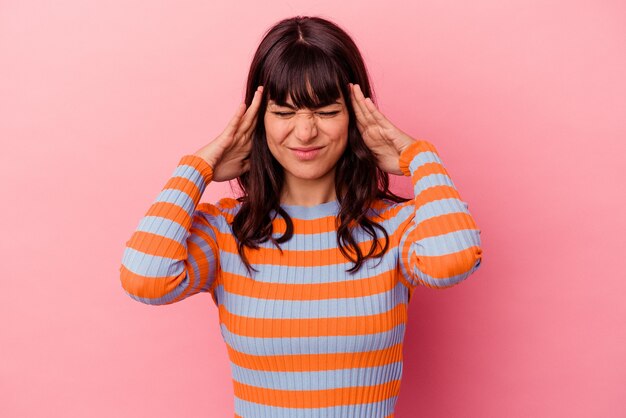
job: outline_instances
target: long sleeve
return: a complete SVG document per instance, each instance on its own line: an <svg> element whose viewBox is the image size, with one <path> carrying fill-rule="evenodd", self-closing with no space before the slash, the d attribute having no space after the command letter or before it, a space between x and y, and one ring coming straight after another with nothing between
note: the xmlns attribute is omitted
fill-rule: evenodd
<svg viewBox="0 0 626 418"><path fill-rule="evenodd" d="M424 140L418 140L403 150L398 164L405 176L411 176L414 193L413 205L407 205L413 211L402 224L399 245L400 255L399 259L400 271L411 292L419 284L436 289L441 289L453 286L464 280L478 268L482 259L480 232L468 209L468 204L462 200L448 173L444 167L433 144Z"/></svg>
<svg viewBox="0 0 626 418"><path fill-rule="evenodd" d="M174 303L201 292L212 292L219 268L219 252L217 244L217 207L209 204L203 204L215 213L202 212L197 209L201 195L212 179L213 171L211 166L201 157L194 155L184 155L172 175L143 218L127 243L123 253L120 275L121 284L126 293L135 300L150 305L162 305Z"/></svg>

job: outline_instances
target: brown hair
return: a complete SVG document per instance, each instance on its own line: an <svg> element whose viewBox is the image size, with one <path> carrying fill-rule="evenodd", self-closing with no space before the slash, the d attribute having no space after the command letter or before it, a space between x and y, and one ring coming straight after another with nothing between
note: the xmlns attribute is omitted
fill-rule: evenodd
<svg viewBox="0 0 626 418"><path fill-rule="evenodd" d="M246 89L245 103L249 107L258 84L264 87L249 159L249 171L236 178L243 195L237 199L242 204L232 223L233 233L238 241L238 251L249 272L251 268L243 247L258 249L258 244L269 240L282 251L279 244L287 241L293 236L293 221L279 204L284 178L284 170L270 152L266 140L263 116L270 98L280 105L285 105L287 97L291 96L294 106L312 108L321 107L333 102L343 94L349 114L348 145L336 165L335 190L341 208L336 220L338 245L341 253L356 264L348 272L357 272L366 258L381 257L389 249L389 237L385 228L366 217L367 211L377 199L388 199L394 202L409 201L389 191L389 175L378 168L375 156L364 142L356 125L356 117L350 101L349 82L359 85L365 96L375 101L364 61L356 45L349 35L335 24L321 17L295 16L280 21L268 30L259 45L250 66ZM359 224L374 240L368 254L364 255L352 235L350 227ZM277 239L273 237L271 209L282 216L286 224L286 232ZM381 230L385 237L385 245L379 253L373 254L378 242L375 229ZM356 259L351 257L343 246L345 242L356 254Z"/></svg>

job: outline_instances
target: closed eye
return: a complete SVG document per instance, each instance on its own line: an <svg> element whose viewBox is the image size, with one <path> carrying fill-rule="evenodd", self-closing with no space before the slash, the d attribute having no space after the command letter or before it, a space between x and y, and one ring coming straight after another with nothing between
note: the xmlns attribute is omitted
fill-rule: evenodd
<svg viewBox="0 0 626 418"><path fill-rule="evenodd" d="M325 117L331 117L341 112L337 111L332 111L330 112L315 112L319 115ZM282 117L286 117L294 114L296 112L271 112L278 116Z"/></svg>

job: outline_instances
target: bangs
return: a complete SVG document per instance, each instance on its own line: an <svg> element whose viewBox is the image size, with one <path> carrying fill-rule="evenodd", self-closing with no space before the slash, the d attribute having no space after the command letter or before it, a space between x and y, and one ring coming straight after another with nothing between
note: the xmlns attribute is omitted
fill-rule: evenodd
<svg viewBox="0 0 626 418"><path fill-rule="evenodd" d="M333 103L341 97L340 80L342 74L341 67L318 49L309 47L305 44L301 44L284 52L278 57L271 57L266 64L266 79L264 84L268 90L268 99L274 100L277 105L285 106L289 97L296 108L308 108L313 109L323 107Z"/></svg>

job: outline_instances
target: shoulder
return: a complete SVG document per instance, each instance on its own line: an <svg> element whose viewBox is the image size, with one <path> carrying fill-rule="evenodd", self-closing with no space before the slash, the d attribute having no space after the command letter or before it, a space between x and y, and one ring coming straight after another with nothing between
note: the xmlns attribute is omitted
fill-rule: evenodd
<svg viewBox="0 0 626 418"><path fill-rule="evenodd" d="M411 199L404 202L396 202L390 199L379 199L372 207L373 215L394 229L411 217L414 213L414 201Z"/></svg>
<svg viewBox="0 0 626 418"><path fill-rule="evenodd" d="M402 202L396 202L390 199L387 198L383 199L379 199L371 208L376 211L376 213L384 217L388 217L391 215L395 215L397 211L403 210L403 209L414 205L414 201L412 199Z"/></svg>
<svg viewBox="0 0 626 418"><path fill-rule="evenodd" d="M226 197L219 200L215 203L211 203L205 202L198 204L196 211L208 220L213 219L224 219L229 223L236 214L241 206L241 202L234 198Z"/></svg>

